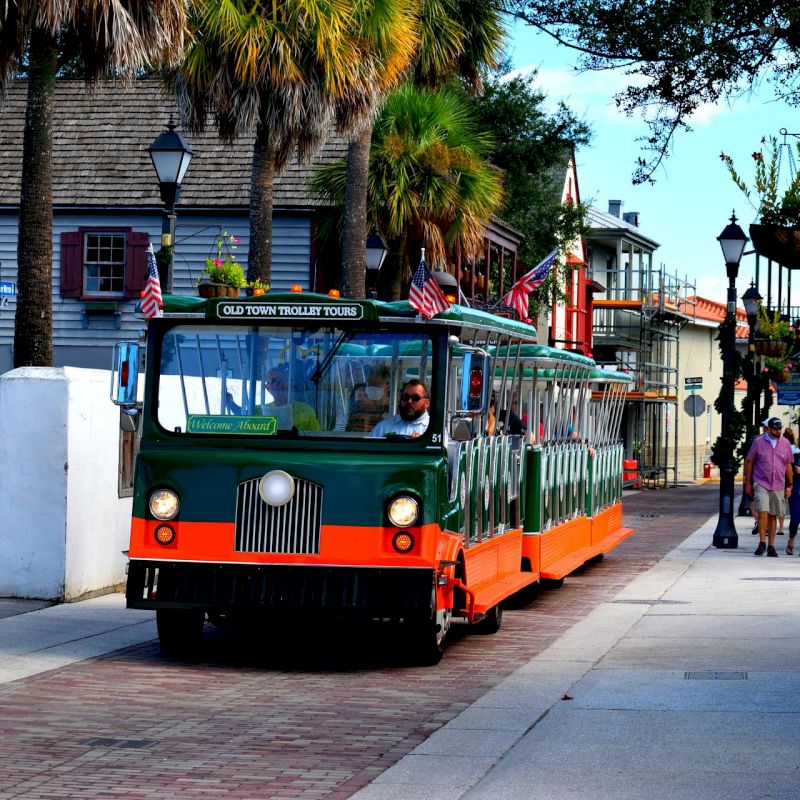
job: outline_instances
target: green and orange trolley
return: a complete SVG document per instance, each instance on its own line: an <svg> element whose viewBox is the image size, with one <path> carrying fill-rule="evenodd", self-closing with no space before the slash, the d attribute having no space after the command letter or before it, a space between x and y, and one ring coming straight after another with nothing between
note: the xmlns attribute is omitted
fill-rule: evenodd
<svg viewBox="0 0 800 800"><path fill-rule="evenodd" d="M146 357L136 342L116 345L111 395L140 439L135 474L127 592L128 607L156 610L161 648L175 654L192 651L202 638L205 619L313 616L382 620L400 625L422 660L434 664L441 656L452 624L468 624L493 633L500 625L504 600L542 581L555 582L612 549L632 532L622 524L622 446L618 434L628 375L598 368L590 358L537 344L534 327L460 305L424 321L408 304L334 298L312 293L272 293L255 298L217 299L165 296L164 316L148 321ZM424 382L430 399L428 427L421 436L370 435L376 421L396 413L402 387L412 378ZM145 375L141 404L136 395L142 363Z"/></svg>

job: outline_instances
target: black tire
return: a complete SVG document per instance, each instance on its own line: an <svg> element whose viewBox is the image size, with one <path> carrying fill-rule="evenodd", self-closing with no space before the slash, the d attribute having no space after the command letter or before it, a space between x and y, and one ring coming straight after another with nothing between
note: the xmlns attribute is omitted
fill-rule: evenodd
<svg viewBox="0 0 800 800"><path fill-rule="evenodd" d="M440 662L446 647L451 617L451 613L449 610L441 614L435 615L433 619L409 621L405 623L407 627L406 632L409 638L410 649L414 663L420 666L434 666Z"/></svg>
<svg viewBox="0 0 800 800"><path fill-rule="evenodd" d="M180 659L192 659L198 655L202 641L203 630L205 619L205 612L197 609L158 609L156 613L157 628L161 650L165 655Z"/></svg>
<svg viewBox="0 0 800 800"><path fill-rule="evenodd" d="M556 579L548 579L542 578L540 582L543 589L550 590L560 588L564 582L564 578Z"/></svg>
<svg viewBox="0 0 800 800"><path fill-rule="evenodd" d="M605 553L601 553L589 559L588 558L587 564L594 564L602 562L604 558Z"/></svg>
<svg viewBox="0 0 800 800"><path fill-rule="evenodd" d="M482 635L492 635L498 632L502 624L503 612L503 608L500 603L488 610L484 618L473 626L473 632Z"/></svg>

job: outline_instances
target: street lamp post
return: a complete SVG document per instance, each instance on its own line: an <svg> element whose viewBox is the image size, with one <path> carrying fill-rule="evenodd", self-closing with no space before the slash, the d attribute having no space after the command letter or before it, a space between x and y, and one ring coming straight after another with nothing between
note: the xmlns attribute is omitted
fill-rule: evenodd
<svg viewBox="0 0 800 800"><path fill-rule="evenodd" d="M757 432L756 426L757 420L755 412L756 408L756 401L760 388L756 380L755 330L757 321L758 308L762 298L752 281L750 287L744 292L742 299L748 323L748 354L745 366L747 387L745 408L746 428L746 441L750 442ZM749 497L743 490L737 516L752 516Z"/></svg>
<svg viewBox="0 0 800 800"><path fill-rule="evenodd" d="M161 248L165 255L159 264L159 277L163 292L171 293L173 287L172 252L176 220L175 207L180 195L181 184L194 152L181 135L175 130L176 126L171 117L166 128L148 148L159 183L161 199L164 204L164 211L162 222Z"/></svg>
<svg viewBox="0 0 800 800"><path fill-rule="evenodd" d="M367 237L366 244L366 280L367 296L374 299L377 295L377 285L379 273L388 252L388 247L383 239L377 232L374 232Z"/></svg>
<svg viewBox="0 0 800 800"><path fill-rule="evenodd" d="M726 264L726 272L728 279L726 313L721 332L721 343L723 362L722 392L725 398L721 421L723 436L730 428L734 413L735 355L736 288L735 283L741 258L748 239L737 222L734 213L730 222L718 237ZM732 452L720 466L720 490L718 523L714 532L712 543L715 548L738 548L738 538L733 518L735 468Z"/></svg>

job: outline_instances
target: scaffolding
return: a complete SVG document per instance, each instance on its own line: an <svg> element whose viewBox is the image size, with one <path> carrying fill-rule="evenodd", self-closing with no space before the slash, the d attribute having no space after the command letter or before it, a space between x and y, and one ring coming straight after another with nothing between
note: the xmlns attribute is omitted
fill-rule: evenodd
<svg viewBox="0 0 800 800"><path fill-rule="evenodd" d="M643 484L654 488L677 484L678 440L678 374L680 335L682 328L696 316L696 285L666 272L663 265L655 267L640 260L638 265L628 265L616 274L611 270L605 271L606 290L595 296L593 304L593 349L595 360L600 364L626 372L633 377L633 389L628 393L622 425L626 458L638 461L639 477Z"/></svg>

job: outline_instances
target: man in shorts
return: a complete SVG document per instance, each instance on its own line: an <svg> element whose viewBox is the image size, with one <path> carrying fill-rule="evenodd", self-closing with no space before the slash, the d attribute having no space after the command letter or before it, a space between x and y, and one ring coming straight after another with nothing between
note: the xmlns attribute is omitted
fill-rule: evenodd
<svg viewBox="0 0 800 800"><path fill-rule="evenodd" d="M777 552L774 546L777 518L784 513L785 499L791 494L793 479L793 455L788 441L781 435L782 425L780 418L772 417L767 422L767 432L755 439L745 460L744 475L744 491L754 500L754 509L758 516L759 532L760 541L755 551L755 556L761 556L766 551L768 556L777 557Z"/></svg>

